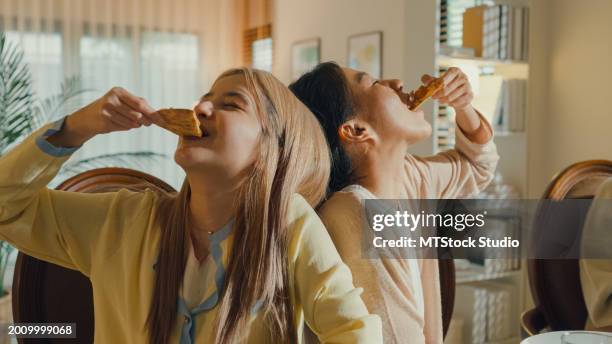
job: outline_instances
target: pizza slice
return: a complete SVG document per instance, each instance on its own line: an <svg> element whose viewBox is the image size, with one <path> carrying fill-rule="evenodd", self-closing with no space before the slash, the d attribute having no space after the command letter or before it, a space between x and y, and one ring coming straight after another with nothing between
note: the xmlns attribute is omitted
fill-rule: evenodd
<svg viewBox="0 0 612 344"><path fill-rule="evenodd" d="M198 118L194 111L186 109L178 109L168 108L158 110L157 112L163 119L166 123L160 126L180 136L195 136L200 137L203 135Z"/></svg>
<svg viewBox="0 0 612 344"><path fill-rule="evenodd" d="M409 98L410 105L409 107L412 112L419 108L420 105L432 96L438 91L444 87L444 82L443 78L436 78L426 85L421 85L417 90L410 93Z"/></svg>

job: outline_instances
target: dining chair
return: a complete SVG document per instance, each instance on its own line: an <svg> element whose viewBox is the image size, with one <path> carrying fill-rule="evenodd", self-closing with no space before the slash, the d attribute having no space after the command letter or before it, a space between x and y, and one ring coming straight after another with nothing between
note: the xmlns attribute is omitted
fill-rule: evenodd
<svg viewBox="0 0 612 344"><path fill-rule="evenodd" d="M523 338L537 334L545 329L554 331L569 330L583 330L587 317L587 311L580 282L579 259L527 259L529 284L535 307L521 314L521 333ZM612 161L604 160L590 160L572 164L553 178L543 195L542 200L580 199L591 200L600 184L608 178L612 177ZM546 213L545 207L539 207L536 213L533 230L535 235L547 236L552 229L545 226L538 226L540 219L551 215ZM583 222L573 218L568 220L572 228L564 228L564 232L570 230L567 235L579 238L581 234Z"/></svg>
<svg viewBox="0 0 612 344"><path fill-rule="evenodd" d="M88 278L78 271L69 269L40 260L19 252L17 259L13 278L12 297L13 317L15 323L76 323L77 339L71 339L69 343L92 343L94 336L94 316L92 286ZM58 190L76 192L95 193L115 191L125 187L138 192L148 188L169 192L176 192L172 187L156 177L138 171L122 168L101 168L84 172L68 179L56 188ZM23 344L41 343L45 344L66 343L67 339L55 339L51 338L43 339L19 338L18 343Z"/></svg>

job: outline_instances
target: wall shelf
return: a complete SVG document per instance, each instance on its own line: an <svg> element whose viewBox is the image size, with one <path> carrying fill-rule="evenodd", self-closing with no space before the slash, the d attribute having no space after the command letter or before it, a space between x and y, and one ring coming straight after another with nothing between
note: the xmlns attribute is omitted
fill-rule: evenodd
<svg viewBox="0 0 612 344"><path fill-rule="evenodd" d="M528 69L529 65L527 61L513 60L505 60L487 59L476 57L450 56L448 55L438 55L437 63L441 66L447 67L455 65L469 63L474 64L480 67L485 67L490 66L494 67L503 66L511 66L520 67Z"/></svg>
<svg viewBox="0 0 612 344"><path fill-rule="evenodd" d="M489 59L469 56L469 49L462 47L462 29L461 6L477 6L476 2L457 0L442 0L438 6L438 39L435 46L435 71L440 75L453 65L462 69L472 83L479 82L475 89L476 96L481 95L497 94L490 86L495 86L499 75L505 87L512 87L513 96L523 96L530 92L517 88L524 79L530 88L530 61ZM473 264L456 264L456 285L469 293L470 288L486 290L502 285L515 287L513 305L505 321L509 321L511 330L510 339L486 341L491 344L520 343L518 323L521 311L526 308L527 291L525 278L526 274L525 264L521 262L516 269L497 272L485 271L485 266ZM506 100L503 104L508 112L514 114L519 113L516 106L525 106L521 124L515 127L509 125L513 122L506 123L511 128L519 130L522 125L522 131L496 130L494 136L500 158L497 170L502 174L504 182L514 186L522 196L527 194L527 167L528 113L526 102L510 102ZM447 108L436 103L433 114L435 133L432 144L438 151L451 148L455 141L454 118L453 112ZM446 344L455 344L467 342L467 338L471 338L472 328L468 323L472 321L475 313L467 303L467 299L456 299L454 317L466 320L462 328L463 338L457 342L451 341ZM531 7L532 0L508 0L502 3L520 7ZM487 111L497 107L488 102L481 102L480 106L487 105ZM502 91L505 97L509 96L510 92L507 88ZM489 77L485 85L480 77ZM502 2L495 0L490 3L499 4ZM446 6L443 12L441 6ZM497 114L487 114L493 117Z"/></svg>

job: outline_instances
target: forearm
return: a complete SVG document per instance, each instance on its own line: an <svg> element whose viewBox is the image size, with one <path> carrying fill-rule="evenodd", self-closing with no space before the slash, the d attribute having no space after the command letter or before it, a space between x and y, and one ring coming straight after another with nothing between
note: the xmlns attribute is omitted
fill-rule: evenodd
<svg viewBox="0 0 612 344"><path fill-rule="evenodd" d="M31 203L31 199L53 179L63 164L77 148L57 148L47 142L46 138L57 130L54 126L59 126L59 121L44 126L0 158L0 168L3 172L0 176L0 222L14 216L22 211L24 207Z"/></svg>
<svg viewBox="0 0 612 344"><path fill-rule="evenodd" d="M456 115L456 123L469 140L475 143L483 144L487 142L491 139L492 133L488 126L484 123L481 117L471 104L461 109L455 109Z"/></svg>

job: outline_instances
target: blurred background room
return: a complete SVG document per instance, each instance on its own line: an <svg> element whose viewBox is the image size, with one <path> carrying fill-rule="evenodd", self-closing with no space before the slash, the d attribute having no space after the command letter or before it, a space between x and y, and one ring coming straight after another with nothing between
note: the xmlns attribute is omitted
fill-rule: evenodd
<svg viewBox="0 0 612 344"><path fill-rule="evenodd" d="M189 108L205 92L220 72L233 66L247 65L273 72L282 82L289 83L321 61L330 61L370 72L376 78L400 78L408 89L417 88L422 74L440 75L450 66L460 67L469 77L475 93L474 103L495 127L495 140L501 158L495 180L481 197L539 199L554 175L573 163L591 159L612 159L612 109L608 103L612 73L612 46L609 42L612 31L612 1L608 0L309 0L0 0L0 29L6 37L0 52L0 72L21 81L27 98L17 112L1 112L9 106L0 102L0 156L40 125L72 112L117 85L147 99L154 108L171 107ZM445 343L518 343L520 336L520 315L533 306L525 260L501 265L456 260L456 287L453 319ZM172 160L178 137L156 126L98 136L75 153L51 187L76 174L97 167L115 166L137 169L156 176L178 189L185 175ZM454 146L454 115L452 110L429 101L422 106L434 130L430 139L412 149L415 154L430 155ZM0 302L0 322L10 322L11 311L10 292L16 253L4 244L1 258L2 288L7 292ZM22 62L26 72L18 72Z"/></svg>

